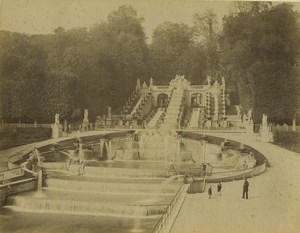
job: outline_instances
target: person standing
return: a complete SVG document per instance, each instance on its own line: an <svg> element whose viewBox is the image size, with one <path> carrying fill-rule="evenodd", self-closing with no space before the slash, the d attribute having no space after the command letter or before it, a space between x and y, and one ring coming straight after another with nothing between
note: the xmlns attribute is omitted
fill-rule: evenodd
<svg viewBox="0 0 300 233"><path fill-rule="evenodd" d="M222 186L221 182L219 181L217 188L217 192L219 196L221 196L221 192Z"/></svg>
<svg viewBox="0 0 300 233"><path fill-rule="evenodd" d="M246 177L243 185L243 194L242 198L244 198L248 199L248 193L249 181L248 183L247 179Z"/></svg>
<svg viewBox="0 0 300 233"><path fill-rule="evenodd" d="M212 187L210 186L208 190L209 199L211 199L212 193Z"/></svg>

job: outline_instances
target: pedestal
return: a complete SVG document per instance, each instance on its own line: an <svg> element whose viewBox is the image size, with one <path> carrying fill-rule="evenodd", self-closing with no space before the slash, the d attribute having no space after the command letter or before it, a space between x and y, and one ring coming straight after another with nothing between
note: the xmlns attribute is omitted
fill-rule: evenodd
<svg viewBox="0 0 300 233"><path fill-rule="evenodd" d="M246 132L249 133L254 133L253 127L255 126L252 124L248 124L244 127L246 127Z"/></svg>
<svg viewBox="0 0 300 233"><path fill-rule="evenodd" d="M272 142L273 140L273 134L271 131L270 133L267 127L266 128L262 128L261 133L261 140L264 142Z"/></svg>
<svg viewBox="0 0 300 233"><path fill-rule="evenodd" d="M52 125L52 137L53 139L57 139L57 138L61 137L61 129L60 125L56 124Z"/></svg>
<svg viewBox="0 0 300 233"><path fill-rule="evenodd" d="M83 121L82 125L82 129L83 131L87 131L89 128L89 121Z"/></svg>

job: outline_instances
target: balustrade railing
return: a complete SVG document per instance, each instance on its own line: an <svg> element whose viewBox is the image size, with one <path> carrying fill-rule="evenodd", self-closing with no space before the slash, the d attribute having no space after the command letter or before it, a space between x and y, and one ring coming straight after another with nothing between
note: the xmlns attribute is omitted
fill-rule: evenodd
<svg viewBox="0 0 300 233"><path fill-rule="evenodd" d="M157 223L152 231L152 233L159 233L166 232L166 233L170 231L182 205L186 195L187 195L187 191L189 187L189 184L182 184L182 185L176 194Z"/></svg>

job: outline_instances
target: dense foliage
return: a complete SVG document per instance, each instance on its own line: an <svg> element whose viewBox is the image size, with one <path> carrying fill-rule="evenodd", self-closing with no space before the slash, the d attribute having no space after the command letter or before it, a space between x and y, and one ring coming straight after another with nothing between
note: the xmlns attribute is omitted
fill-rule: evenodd
<svg viewBox="0 0 300 233"><path fill-rule="evenodd" d="M224 21L223 33L220 41L223 55L223 61L227 69L226 73L236 85L240 96L241 105L246 111L252 107L254 111L254 120L259 123L263 113L267 114L272 122L284 123L285 122L291 124L291 119L295 116L297 108L297 86L299 82L299 74L296 72L299 61L299 32L297 23L298 17L297 13L292 10L292 6L288 4L282 4L274 6L264 3L257 2L245 4L243 8L239 8L237 12L226 17Z"/></svg>
<svg viewBox="0 0 300 233"><path fill-rule="evenodd" d="M297 87L299 80L297 66L299 54L299 43L298 16L290 4L278 4L274 6L267 3L254 2L256 3L239 3L235 11L224 18L223 31L218 28L216 17L213 11L193 15L194 25L190 26L180 23L164 22L154 30L151 43L147 45L147 40L143 27L143 20L131 6L121 6L110 14L106 20L96 25L89 30L85 28L76 28L68 30L57 28L52 35L28 35L4 31L0 31L0 118L16 122L21 118L23 122L36 120L40 122L53 122L55 113L59 113L62 121L65 119L71 121L81 120L84 108L89 109L89 118L93 122L98 114L106 114L108 106L112 106L113 112L123 105L135 86L137 78L147 83L152 76L155 84L167 84L177 74L183 74L191 83L205 84L207 74L217 79L224 75L230 89L237 89L244 111L253 108L255 122L260 122L262 113L266 113L271 121L288 123L297 112L299 100L297 96Z"/></svg>

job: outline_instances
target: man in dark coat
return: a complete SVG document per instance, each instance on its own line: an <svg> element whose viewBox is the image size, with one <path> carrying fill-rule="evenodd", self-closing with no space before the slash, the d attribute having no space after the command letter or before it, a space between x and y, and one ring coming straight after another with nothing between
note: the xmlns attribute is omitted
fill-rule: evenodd
<svg viewBox="0 0 300 233"><path fill-rule="evenodd" d="M249 184L247 180L247 178L246 178L243 185L243 194L242 198L244 198L248 199L248 190Z"/></svg>
<svg viewBox="0 0 300 233"><path fill-rule="evenodd" d="M217 188L217 192L219 196L221 196L221 192L222 186L221 182L219 181Z"/></svg>
<svg viewBox="0 0 300 233"><path fill-rule="evenodd" d="M208 190L209 199L211 199L212 193L212 187L210 186Z"/></svg>

